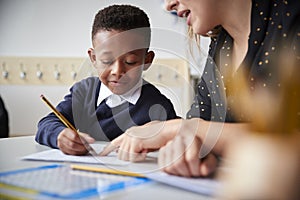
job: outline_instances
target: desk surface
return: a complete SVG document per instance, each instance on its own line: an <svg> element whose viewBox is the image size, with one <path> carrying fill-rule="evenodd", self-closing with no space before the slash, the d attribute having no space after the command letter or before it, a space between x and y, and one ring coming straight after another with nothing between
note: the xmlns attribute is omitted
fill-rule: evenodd
<svg viewBox="0 0 300 200"><path fill-rule="evenodd" d="M0 139L0 172L22 169L32 167L42 166L52 164L48 162L30 161L21 160L20 158L27 155L37 152L47 150L50 148L45 146L37 144L34 140L34 136L27 136L23 137L8 138ZM200 200L202 199L214 199L212 198L187 191L173 187L163 184L155 182L151 184L147 184L144 186L140 186L133 190L121 192L115 195L111 196L112 199L173 199L171 200L194 199Z"/></svg>

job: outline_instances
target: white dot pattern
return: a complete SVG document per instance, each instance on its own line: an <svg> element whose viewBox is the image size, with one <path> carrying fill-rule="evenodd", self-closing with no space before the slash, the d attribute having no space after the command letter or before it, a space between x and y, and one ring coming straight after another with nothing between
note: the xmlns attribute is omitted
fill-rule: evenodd
<svg viewBox="0 0 300 200"><path fill-rule="evenodd" d="M294 33L290 31L292 27L299 27L299 21L293 19L299 14L300 8L296 1L290 0L283 1L275 0L253 0L251 18L251 33L249 37L247 54L239 69L247 66L249 85L250 90L254 91L256 86L273 89L280 87L280 82L276 81L277 75L273 75L274 71L272 67L279 64L274 61L280 49L285 47L287 48L292 45L281 45L280 41L288 42L293 38L293 48L297 59L300 59L299 50L300 27ZM229 34L223 28L217 37L212 39L209 49L209 54L211 57L207 59L205 70L198 85L198 93L190 110L187 115L187 118L200 117L206 120L225 121L231 122L236 121L248 121L247 114L233 115L232 110L228 105L234 105L235 102L226 103L233 98L227 97L223 99L221 93L227 90L223 82L225 76L223 72L227 69L231 69L232 57L233 41Z"/></svg>

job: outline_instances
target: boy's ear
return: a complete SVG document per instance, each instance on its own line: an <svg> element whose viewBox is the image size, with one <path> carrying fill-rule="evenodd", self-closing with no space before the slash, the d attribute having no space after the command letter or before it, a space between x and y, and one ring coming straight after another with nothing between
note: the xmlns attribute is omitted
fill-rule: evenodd
<svg viewBox="0 0 300 200"><path fill-rule="evenodd" d="M89 48L88 50L88 54L91 62L95 67L96 61L96 56L94 52L94 49L93 48Z"/></svg>
<svg viewBox="0 0 300 200"><path fill-rule="evenodd" d="M144 65L144 69L143 70L145 71L149 68L153 61L155 56L155 53L152 51L148 51L146 54L146 56Z"/></svg>

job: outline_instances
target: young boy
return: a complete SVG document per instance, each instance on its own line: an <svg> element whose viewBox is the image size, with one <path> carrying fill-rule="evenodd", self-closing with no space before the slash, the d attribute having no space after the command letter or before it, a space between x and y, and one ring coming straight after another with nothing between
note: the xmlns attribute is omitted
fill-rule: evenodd
<svg viewBox="0 0 300 200"><path fill-rule="evenodd" d="M165 120L172 119L177 117L174 109L169 99L164 96L152 85L141 78L143 70L148 69L154 58L154 52L149 50L151 34L149 19L143 11L136 7L128 5L113 5L100 10L95 17L92 30L92 41L93 47L88 50L89 57L93 65L97 70L99 77L90 77L74 84L70 90L70 93L64 97L64 101L60 102L56 108L60 112L80 131L80 135L90 144L96 140L110 141L120 135L131 126L144 124L153 120ZM74 155L81 155L87 152L78 134L68 128L52 113L40 120L38 124L38 131L35 138L38 143L61 149L64 153Z"/></svg>

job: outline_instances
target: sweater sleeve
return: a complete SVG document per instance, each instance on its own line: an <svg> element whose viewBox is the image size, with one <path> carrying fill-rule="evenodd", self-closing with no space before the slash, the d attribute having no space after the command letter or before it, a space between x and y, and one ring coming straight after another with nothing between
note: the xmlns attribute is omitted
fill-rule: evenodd
<svg viewBox="0 0 300 200"><path fill-rule="evenodd" d="M66 127L54 113L52 112L46 116L41 119L38 123L38 130L35 137L36 142L54 148L58 148L57 143L57 138L59 134L62 130L66 128ZM63 101L59 103L57 107L56 108L63 116L73 124L72 106L72 87L70 90L70 94L69 94L65 96Z"/></svg>

